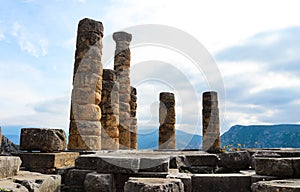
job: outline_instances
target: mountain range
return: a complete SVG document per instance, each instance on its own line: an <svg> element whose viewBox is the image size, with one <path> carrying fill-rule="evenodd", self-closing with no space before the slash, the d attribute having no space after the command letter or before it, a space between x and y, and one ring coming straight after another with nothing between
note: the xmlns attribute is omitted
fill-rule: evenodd
<svg viewBox="0 0 300 192"><path fill-rule="evenodd" d="M248 126L238 125L233 126L226 132L221 136L221 146L230 145L234 147L253 148L281 148L285 147L290 148L300 148L300 125L292 124L280 124L278 125L252 125ZM202 137L203 136L191 134L180 130L176 130L176 137L177 149L201 149ZM158 149L158 129L140 129L138 137L138 143L139 149ZM7 134L3 133L6 137L14 143L19 145L19 135L13 134L11 133Z"/></svg>

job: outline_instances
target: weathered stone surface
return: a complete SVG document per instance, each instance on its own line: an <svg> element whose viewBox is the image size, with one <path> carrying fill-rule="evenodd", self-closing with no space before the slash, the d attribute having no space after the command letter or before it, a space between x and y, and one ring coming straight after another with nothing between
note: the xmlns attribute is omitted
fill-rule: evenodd
<svg viewBox="0 0 300 192"><path fill-rule="evenodd" d="M67 174L65 183L68 188L71 189L81 189L83 192L84 186L84 182L87 174L90 173L94 172L94 170L87 170L71 169Z"/></svg>
<svg viewBox="0 0 300 192"><path fill-rule="evenodd" d="M273 157L277 158L278 157L282 157L277 153L269 151L258 151L254 153L251 156L251 168L254 169L255 169L255 158L262 157ZM251 151L248 153L251 154Z"/></svg>
<svg viewBox="0 0 300 192"><path fill-rule="evenodd" d="M184 191L187 192L192 192L192 183L191 174L181 173L172 173L168 175L167 174L167 178L178 179L180 179L184 185Z"/></svg>
<svg viewBox="0 0 300 192"><path fill-rule="evenodd" d="M22 128L21 130L20 149L22 150L26 150L33 151L31 150L47 151L51 152L52 151L61 151L66 149L66 137L65 132L61 129L54 129L34 128Z"/></svg>
<svg viewBox="0 0 300 192"><path fill-rule="evenodd" d="M170 159L168 156L162 157L164 156L160 157L155 156L153 157L141 157L140 160L139 172L168 172L169 170L169 163Z"/></svg>
<svg viewBox="0 0 300 192"><path fill-rule="evenodd" d="M70 121L70 134L73 135L90 135L101 136L101 124L99 121L95 121L77 120L74 120Z"/></svg>
<svg viewBox="0 0 300 192"><path fill-rule="evenodd" d="M214 167L218 165L218 163L219 159L217 155L213 154L197 154L199 155L194 154L188 155L190 154L187 154L185 155L187 160L191 166L210 166Z"/></svg>
<svg viewBox="0 0 300 192"><path fill-rule="evenodd" d="M224 192L251 192L251 177L250 175L238 174L196 174L192 175L192 184L193 192L213 191Z"/></svg>
<svg viewBox="0 0 300 192"><path fill-rule="evenodd" d="M115 192L116 188L115 186L114 175L112 174L104 174L92 173L88 173L85 178L84 183L84 188L86 192L94 192L98 191L105 192Z"/></svg>
<svg viewBox="0 0 300 192"><path fill-rule="evenodd" d="M45 172L50 169L54 169L53 170L54 173L56 168L61 168L66 167L75 166L75 160L79 155L79 153L75 152L62 152L58 153L23 153L15 154L20 157L22 161L22 166L29 170L45 170Z"/></svg>
<svg viewBox="0 0 300 192"><path fill-rule="evenodd" d="M236 172L240 170L245 170L249 169L251 162L250 155L248 152L244 151L239 151L237 152L224 153L218 154L218 155L220 159L219 167L223 167L228 169L232 172Z"/></svg>
<svg viewBox="0 0 300 192"><path fill-rule="evenodd" d="M94 154L89 154L91 155L80 155L76 160L76 161L75 165L77 169L88 170L96 170L97 168L97 162L99 157L98 156Z"/></svg>
<svg viewBox="0 0 300 192"><path fill-rule="evenodd" d="M24 171L20 171L18 175L8 179L0 180L0 188L8 191L27 192L31 192L35 191L40 192L58 192L60 191L61 183L61 177L58 175L44 175L39 173L35 173Z"/></svg>
<svg viewBox="0 0 300 192"><path fill-rule="evenodd" d="M117 32L113 34L113 38L116 43L116 47L114 59L114 69L116 73L117 79L118 84L119 82L119 101L120 109L119 119L120 123L119 128L119 140L120 146L119 144L120 149L131 149L130 128L130 108L129 104L130 100L130 59L131 59L129 46L132 39L132 35L128 33L124 32Z"/></svg>
<svg viewBox="0 0 300 192"><path fill-rule="evenodd" d="M70 135L69 138L68 149L79 150L99 150L100 147L101 149L101 137L96 135Z"/></svg>
<svg viewBox="0 0 300 192"><path fill-rule="evenodd" d="M103 156L99 158L98 157L97 166L97 172L100 173L137 173L139 169L139 159L136 157L125 157L127 156L122 157L106 156L108 157Z"/></svg>
<svg viewBox="0 0 300 192"><path fill-rule="evenodd" d="M159 149L176 149L176 140L175 125L171 124L161 124L159 128Z"/></svg>
<svg viewBox="0 0 300 192"><path fill-rule="evenodd" d="M252 175L251 178L251 182L254 183L261 181L265 181L276 180L279 178L274 176L259 175L255 174L256 175Z"/></svg>
<svg viewBox="0 0 300 192"><path fill-rule="evenodd" d="M293 178L298 177L300 176L299 172L299 168L300 158L255 158L255 169L256 173L260 175L275 176L281 178Z"/></svg>
<svg viewBox="0 0 300 192"><path fill-rule="evenodd" d="M140 191L141 192L184 192L184 186L180 179L174 179L164 178L166 179L158 178L130 178L125 184L124 188L124 192Z"/></svg>
<svg viewBox="0 0 300 192"><path fill-rule="evenodd" d="M202 121L203 126L202 133L203 136L202 141L202 149L205 151L215 152L219 150L220 148L220 122L219 118L218 101L217 92L211 91L209 92L204 92L203 95L203 100Z"/></svg>
<svg viewBox="0 0 300 192"><path fill-rule="evenodd" d="M288 180L279 180L265 181L261 181L252 185L252 192L299 192L300 190L300 179L290 179Z"/></svg>
<svg viewBox="0 0 300 192"><path fill-rule="evenodd" d="M101 117L101 111L99 106L98 106L101 100L102 80L103 69L101 59L102 51L103 24L100 22L85 18L79 22L78 26L76 47L74 68L73 81L73 87L71 105L71 110L70 121L74 120L79 121L86 120L85 124L93 124L86 127L93 128L95 124L91 121L100 121ZM97 150L101 149L101 135L88 134L94 131L89 130L85 132L87 134L82 136L82 135L75 133L78 132L77 128L78 127L71 123L69 129L70 134L69 138L68 149L75 150ZM98 126L95 131L95 132L99 131Z"/></svg>
<svg viewBox="0 0 300 192"><path fill-rule="evenodd" d="M108 137L110 136L104 137L102 136L101 140L102 144L101 142L102 147L101 145L102 150L118 150L119 148L119 138L114 138Z"/></svg>
<svg viewBox="0 0 300 192"><path fill-rule="evenodd" d="M21 163L21 159L19 157L7 156L0 156L0 179L3 178L10 177L16 175L18 173Z"/></svg>

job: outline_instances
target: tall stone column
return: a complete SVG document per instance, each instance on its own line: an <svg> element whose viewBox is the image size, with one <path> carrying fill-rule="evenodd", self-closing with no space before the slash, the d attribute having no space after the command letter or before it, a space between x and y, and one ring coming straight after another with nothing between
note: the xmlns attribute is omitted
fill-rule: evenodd
<svg viewBox="0 0 300 192"><path fill-rule="evenodd" d="M119 82L120 89L119 90L119 105L120 109L119 122L120 122L119 127L119 137L120 149L131 149L131 142L130 135L131 137L130 127L131 125L130 110L130 58L131 60L129 45L132 39L132 35L125 32L117 32L113 34L113 38L116 43L116 47L114 59L114 68L116 72L117 78L117 82Z"/></svg>
<svg viewBox="0 0 300 192"><path fill-rule="evenodd" d="M103 69L102 93L102 99L100 105L102 113L101 122L102 127L101 134L101 148L104 150L115 150L119 149L119 128L118 130L119 122L119 85L117 81L116 83L117 78L114 70L107 69Z"/></svg>
<svg viewBox="0 0 300 192"><path fill-rule="evenodd" d="M159 129L159 149L176 149L176 134L175 125L176 121L175 106L175 97L173 93L163 92L160 95L159 117L160 126Z"/></svg>
<svg viewBox="0 0 300 192"><path fill-rule="evenodd" d="M218 101L217 92L211 91L209 92L204 92L203 95L203 100L202 121L203 127L202 134L203 138L202 143L202 149L205 151L211 152L215 152L219 150L220 148L220 127L219 116Z"/></svg>
<svg viewBox="0 0 300 192"><path fill-rule="evenodd" d="M137 102L137 92L136 88L135 88L131 86L131 93L130 98L131 96L130 104L131 122L131 149L138 149L138 133L137 120L136 116Z"/></svg>
<svg viewBox="0 0 300 192"><path fill-rule="evenodd" d="M79 22L78 27L76 48L75 57L73 81L73 85L71 105L71 112L69 132L70 133L68 147L69 150L97 150L101 149L101 125L100 121L101 117L101 111L99 106L98 106L101 100L102 80L102 61L101 63L102 50L103 24L100 22L89 19L84 19Z"/></svg>

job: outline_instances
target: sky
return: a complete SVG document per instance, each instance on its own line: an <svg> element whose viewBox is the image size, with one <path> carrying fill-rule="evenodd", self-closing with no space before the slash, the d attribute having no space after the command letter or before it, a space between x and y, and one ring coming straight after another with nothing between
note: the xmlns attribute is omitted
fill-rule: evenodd
<svg viewBox="0 0 300 192"><path fill-rule="evenodd" d="M103 52L109 54L113 53L114 45L110 35L114 32L124 30L133 33L133 40L131 48L131 80L138 92L138 124L140 129L152 129L158 127L158 92L169 91L174 92L176 96L177 128L190 133L201 134L201 96L204 91L216 89L219 93L222 134L235 124L246 125L261 124L300 123L299 115L300 109L300 43L300 22L299 1L295 0L262 1L258 0L229 0L225 1L215 0L208 1L196 0L179 1L175 0L106 0L54 0L50 1L32 0L0 0L0 126L4 129L11 126L61 128L68 131L70 105L77 25L80 20L87 17L103 22L104 27ZM192 56L197 52L208 66L203 65L198 68ZM112 60L107 57L104 61L104 68L112 68ZM168 46L168 42L179 42L179 47ZM140 44L140 34L142 38L149 40L148 44ZM185 53L183 46L190 46ZM143 29L142 33L137 33L138 29ZM217 87L213 82L217 80ZM191 38L195 43L190 43Z"/></svg>

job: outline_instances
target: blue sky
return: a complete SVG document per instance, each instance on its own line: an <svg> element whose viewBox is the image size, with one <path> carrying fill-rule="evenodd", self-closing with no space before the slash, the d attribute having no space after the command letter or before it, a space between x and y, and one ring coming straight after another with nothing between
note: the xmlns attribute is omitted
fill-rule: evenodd
<svg viewBox="0 0 300 192"><path fill-rule="evenodd" d="M165 0L157 1L135 0L115 0L111 1L83 0L56 0L50 1L28 0L0 0L0 124L3 128L14 125L41 127L48 127L68 129L70 101L77 25L80 19L87 17L102 21L104 25L104 36L108 37L111 33L126 28L146 24L157 24L171 26L186 32L198 40L210 53L218 67L223 80L225 93L221 99L222 109L222 132L226 131L229 127L235 124L246 124L300 123L298 115L300 111L300 72L299 68L300 60L300 16L298 1L267 1L251 0L241 1L237 0L219 1L187 1ZM201 98L201 93L210 88L206 81L205 76L197 74L185 63L189 62L181 55L162 48L148 47L141 48L132 48L132 67L139 62L151 67L151 60L158 60L180 68L182 70L170 70L167 64L147 69L158 76L164 76L168 73L172 72L174 78L169 80L174 84L173 88L153 79L137 83L138 93L138 110L139 126L145 128L157 126L157 101L159 92L169 90L180 93L177 97L177 120L179 129L200 134L202 125L200 121L201 103L193 101ZM133 79L141 79L138 75L141 70L137 64L131 75ZM196 94L192 97L190 90ZM108 45L103 51L108 51ZM191 88L184 82L189 82ZM183 73L184 77L178 78Z"/></svg>

